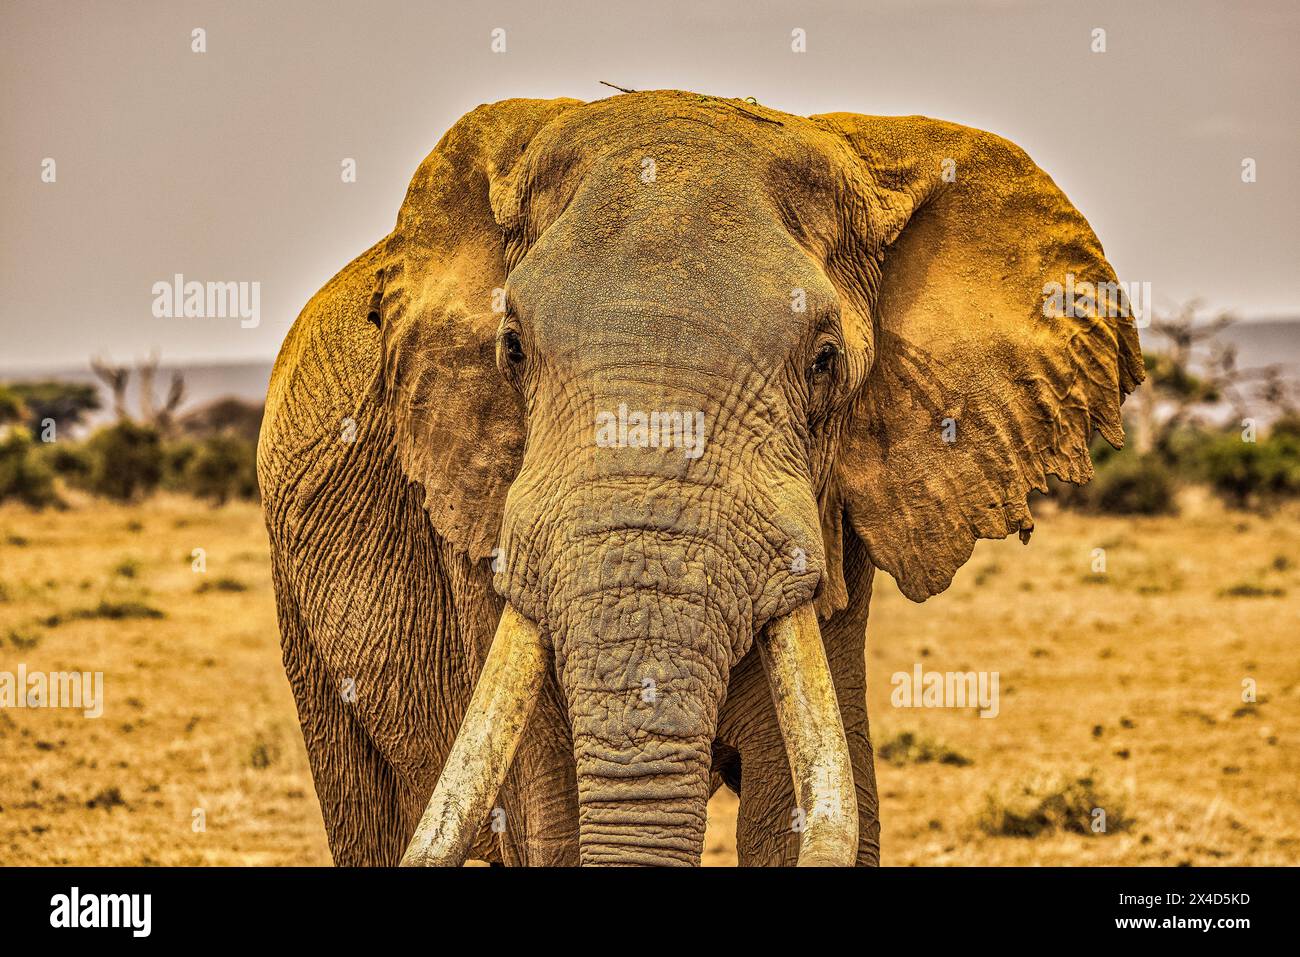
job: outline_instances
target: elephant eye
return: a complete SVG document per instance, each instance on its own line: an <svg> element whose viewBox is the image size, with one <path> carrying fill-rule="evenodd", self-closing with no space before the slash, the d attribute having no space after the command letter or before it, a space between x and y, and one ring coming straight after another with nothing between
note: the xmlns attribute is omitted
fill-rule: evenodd
<svg viewBox="0 0 1300 957"><path fill-rule="evenodd" d="M504 347L506 355L509 361L516 364L523 362L525 357L521 341L519 335L513 330L509 330L505 333L504 340Z"/></svg>
<svg viewBox="0 0 1300 957"><path fill-rule="evenodd" d="M833 343L828 342L822 345L809 369L810 375L816 377L824 376L833 370L839 353L838 347Z"/></svg>

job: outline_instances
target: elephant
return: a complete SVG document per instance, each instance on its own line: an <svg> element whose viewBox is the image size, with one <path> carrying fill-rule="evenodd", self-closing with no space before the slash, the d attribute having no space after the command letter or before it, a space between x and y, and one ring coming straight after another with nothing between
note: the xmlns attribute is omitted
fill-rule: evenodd
<svg viewBox="0 0 1300 957"><path fill-rule="evenodd" d="M880 821L865 694L867 611L877 568L917 603L945 589L979 540L1031 535L1029 496L1051 477L1087 482L1093 433L1122 446L1121 402L1145 376L1136 326L1101 247L1084 217L1019 147L988 132L919 116L792 115L752 102L680 91L628 92L597 101L512 99L474 108L449 130L415 172L391 232L347 265L308 302L282 344L270 382L257 460L284 657L333 858L338 865L699 865L710 796L725 783L738 793L737 851L740 865L878 865Z"/></svg>

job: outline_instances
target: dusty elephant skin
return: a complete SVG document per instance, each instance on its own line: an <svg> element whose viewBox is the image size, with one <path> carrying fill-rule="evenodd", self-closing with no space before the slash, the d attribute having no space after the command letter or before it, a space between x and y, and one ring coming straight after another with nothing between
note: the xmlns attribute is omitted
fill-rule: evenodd
<svg viewBox="0 0 1300 957"><path fill-rule="evenodd" d="M258 458L285 657L336 863L457 865L469 856L512 864L698 864L709 794L724 781L739 791L738 852L742 865L877 863L879 820L864 695L864 634L873 573L881 567L917 602L946 588L977 540L1031 531L1026 495L1052 475L1086 482L1093 430L1121 444L1120 403L1143 376L1135 326L1094 307L1044 310L1044 285L1116 280L1087 222L1018 148L990 134L920 117L792 116L749 104L666 90L592 102L512 100L477 108L454 126L416 172L392 233L343 269L306 307L283 346L272 379Z"/></svg>

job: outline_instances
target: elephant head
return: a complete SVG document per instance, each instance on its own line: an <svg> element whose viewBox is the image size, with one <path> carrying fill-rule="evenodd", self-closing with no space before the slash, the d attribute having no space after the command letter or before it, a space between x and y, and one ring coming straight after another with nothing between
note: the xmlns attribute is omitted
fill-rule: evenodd
<svg viewBox="0 0 1300 957"><path fill-rule="evenodd" d="M1120 403L1143 376L1135 326L1097 294L1044 307L1050 283L1114 290L1115 278L1089 225L1048 177L1011 143L984 132L921 117L792 116L746 103L678 92L629 93L599 102L511 100L473 110L448 133L416 173L383 254L370 316L383 332L383 389L406 478L420 484L434 529L476 560L491 560L506 609L462 728L405 861L460 864L505 774L546 670L553 669L568 709L577 766L581 860L585 863L696 863L702 850L713 736L730 671L756 642L767 670L801 805L810 812L800 863L851 862L858 826L841 725L817 623L846 605L842 536L858 535L872 561L917 602L944 589L978 540L1032 530L1026 497L1052 474L1077 483L1091 477L1088 444L1094 430L1121 444Z"/></svg>

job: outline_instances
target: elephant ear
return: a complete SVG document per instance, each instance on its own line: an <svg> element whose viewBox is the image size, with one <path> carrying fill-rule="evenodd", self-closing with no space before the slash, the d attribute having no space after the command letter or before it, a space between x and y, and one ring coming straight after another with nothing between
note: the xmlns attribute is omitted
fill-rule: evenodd
<svg viewBox="0 0 1300 957"><path fill-rule="evenodd" d="M1015 145L988 133L922 117L874 117L831 113L812 120L846 140L856 160L847 217L853 250L836 258L851 261L867 296L876 359L846 425L835 474L849 520L876 565L891 573L906 596L918 602L945 589L979 538L1028 537L1033 525L1026 498L1032 489L1045 490L1048 474L1079 484L1093 477L1088 445L1095 429L1117 448L1123 444L1120 404L1144 377L1136 327L1094 232L1053 181Z"/></svg>
<svg viewBox="0 0 1300 957"><path fill-rule="evenodd" d="M538 130L581 101L514 99L480 107L463 117L442 139L414 175L384 253L370 314L383 332L384 384L402 468L408 479L424 487L424 505L438 533L476 560L490 554L495 546L507 491L519 467L526 432L522 403L497 370L496 341L507 271L502 230L493 211L505 193L511 170Z"/></svg>

